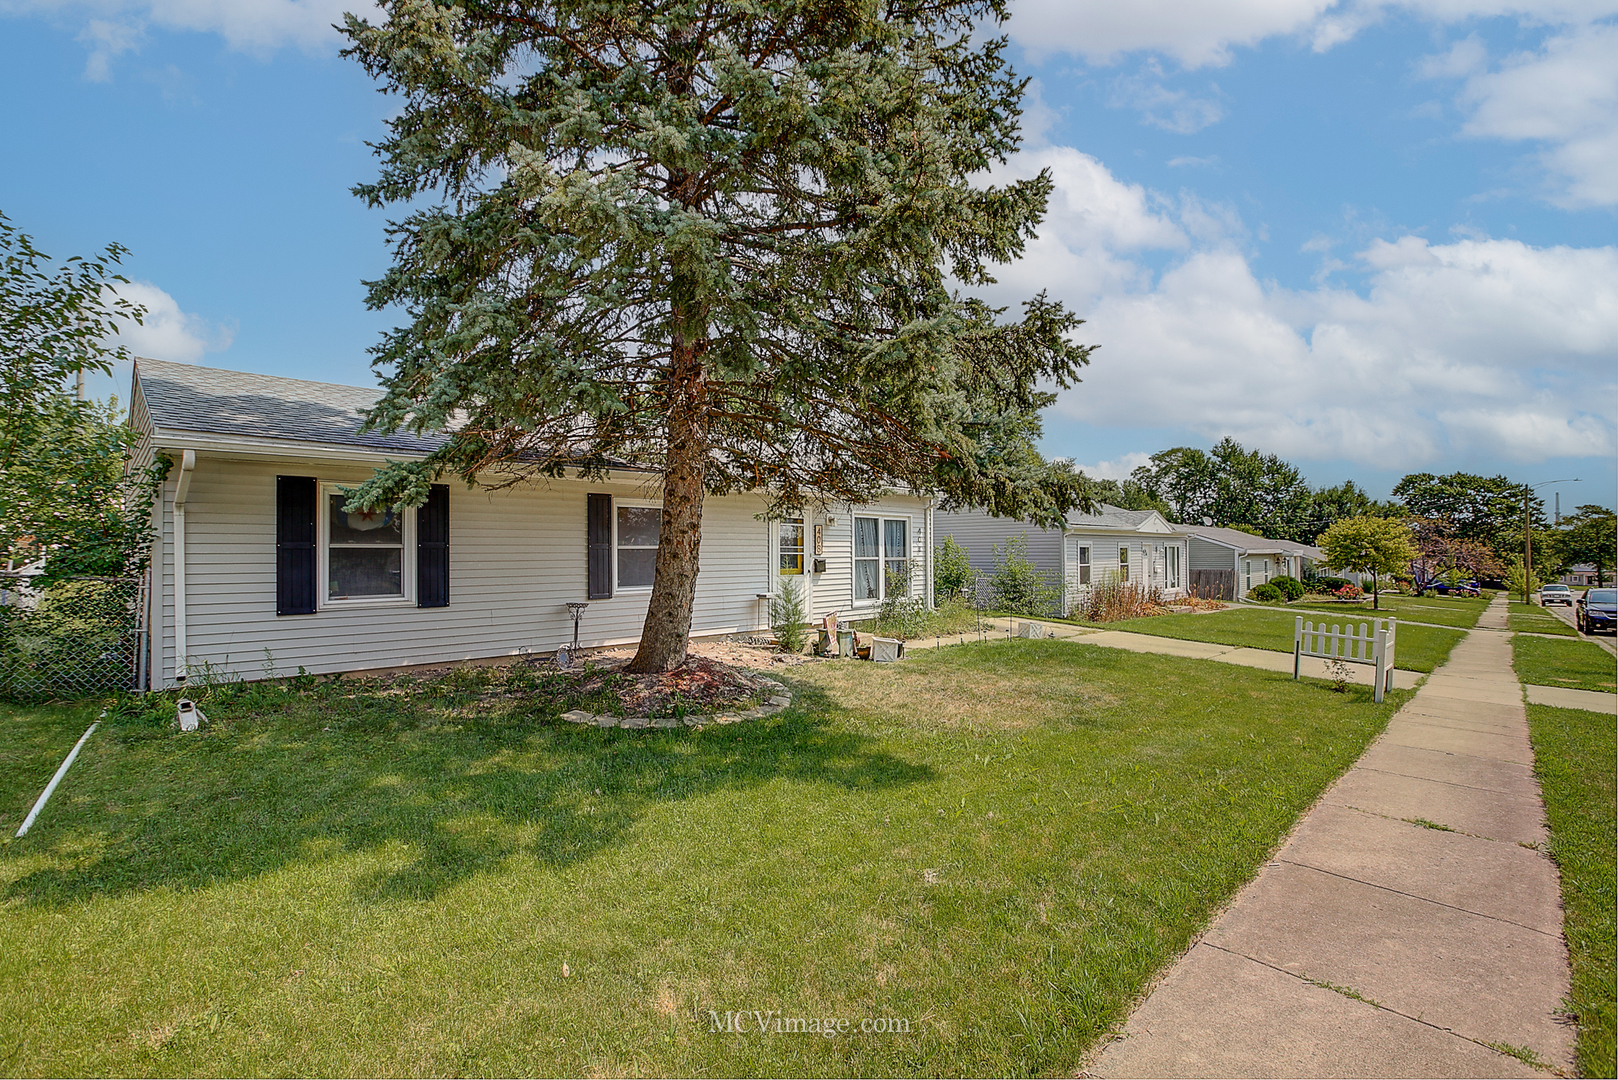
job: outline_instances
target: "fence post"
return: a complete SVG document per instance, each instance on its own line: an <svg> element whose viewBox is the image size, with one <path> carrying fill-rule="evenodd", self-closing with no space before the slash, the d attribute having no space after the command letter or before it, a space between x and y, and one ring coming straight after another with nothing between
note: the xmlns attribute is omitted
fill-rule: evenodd
<svg viewBox="0 0 1618 1080"><path fill-rule="evenodd" d="M1396 617L1390 617L1387 621L1387 636L1385 649L1386 683L1386 690L1391 691L1392 687L1392 678L1396 656Z"/></svg>
<svg viewBox="0 0 1618 1080"><path fill-rule="evenodd" d="M1387 631L1379 627L1375 632L1374 657L1374 701L1380 704L1384 697L1384 689L1383 666L1385 661L1387 644Z"/></svg>
<svg viewBox="0 0 1618 1080"><path fill-rule="evenodd" d="M1303 634L1303 620L1301 616L1296 616L1295 622L1294 669L1294 681L1299 680L1301 671L1301 650Z"/></svg>

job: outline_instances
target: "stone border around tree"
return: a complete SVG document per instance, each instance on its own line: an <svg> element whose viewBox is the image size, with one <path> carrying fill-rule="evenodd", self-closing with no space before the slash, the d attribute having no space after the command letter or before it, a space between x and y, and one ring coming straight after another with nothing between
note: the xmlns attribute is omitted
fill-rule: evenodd
<svg viewBox="0 0 1618 1080"><path fill-rule="evenodd" d="M772 679L763 679L778 689L764 705L745 709L679 717L621 717L608 714L593 714L583 710L574 710L561 714L561 719L574 724L604 728L619 728L635 730L650 729L700 728L711 724L722 725L763 718L781 712L792 704L791 692L781 683Z"/></svg>

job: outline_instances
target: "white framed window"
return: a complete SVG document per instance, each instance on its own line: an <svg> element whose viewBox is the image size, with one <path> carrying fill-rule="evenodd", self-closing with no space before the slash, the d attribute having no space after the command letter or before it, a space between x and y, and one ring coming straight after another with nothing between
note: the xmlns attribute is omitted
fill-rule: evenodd
<svg viewBox="0 0 1618 1080"><path fill-rule="evenodd" d="M1166 568L1167 588L1180 588L1180 564L1181 550L1178 546L1170 545L1166 550L1167 562Z"/></svg>
<svg viewBox="0 0 1618 1080"><path fill-rule="evenodd" d="M1126 584L1129 580L1129 550L1126 545L1119 548L1119 562L1120 566L1119 575L1119 581Z"/></svg>
<svg viewBox="0 0 1618 1080"><path fill-rule="evenodd" d="M910 518L884 518L855 516L854 521L854 603L875 603L890 597L908 595L910 591Z"/></svg>
<svg viewBox="0 0 1618 1080"><path fill-rule="evenodd" d="M1078 575L1078 582L1082 587L1091 584L1091 547L1087 545L1080 545L1078 549L1077 569Z"/></svg>
<svg viewBox="0 0 1618 1080"><path fill-rule="evenodd" d="M778 527L778 556L777 573L783 576L800 575L804 573L805 539L804 521L800 518L783 520Z"/></svg>
<svg viewBox="0 0 1618 1080"><path fill-rule="evenodd" d="M650 590L654 580L656 554L659 543L662 509L659 504L615 499L613 503L613 532L615 591Z"/></svg>
<svg viewBox="0 0 1618 1080"><path fill-rule="evenodd" d="M348 513L342 509L348 497L333 484L321 484L318 525L322 607L412 602L414 594L415 576L415 514L394 509Z"/></svg>

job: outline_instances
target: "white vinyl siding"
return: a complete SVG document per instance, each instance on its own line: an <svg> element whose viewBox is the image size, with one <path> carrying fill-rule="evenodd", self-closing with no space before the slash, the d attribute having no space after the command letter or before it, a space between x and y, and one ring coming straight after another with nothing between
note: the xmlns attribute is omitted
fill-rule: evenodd
<svg viewBox="0 0 1618 1080"><path fill-rule="evenodd" d="M372 475L368 465L261 458L238 460L200 454L193 476L187 508L187 649L190 660L255 679L268 673L357 671L550 651L573 637L566 602L586 600L586 493L610 492L616 505L652 505L645 483L557 480L496 492L453 487L450 526L450 606L438 608L351 603L324 607L314 615L275 616L276 475L313 476L323 482L353 486ZM760 516L767 507L762 496L747 494L705 500L700 568L692 624L693 635L755 632L764 622L758 595L772 590L775 538ZM162 498L153 629L160 647L154 673L158 686L172 685L174 674L173 475ZM650 590L642 588L590 602L580 624L580 643L592 647L637 641L644 621ZM811 576L816 617L847 608L852 589L852 514L839 509L824 534L828 572ZM912 560L923 567L923 499L895 495L872 508L883 517L909 517Z"/></svg>

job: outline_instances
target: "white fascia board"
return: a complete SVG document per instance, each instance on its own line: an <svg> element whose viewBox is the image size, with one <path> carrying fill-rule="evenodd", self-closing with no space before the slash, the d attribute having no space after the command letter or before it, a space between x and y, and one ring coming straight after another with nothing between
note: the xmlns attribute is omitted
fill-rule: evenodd
<svg viewBox="0 0 1618 1080"><path fill-rule="evenodd" d="M158 429L154 433L154 442L159 451L177 451L192 450L218 457L303 459L381 464L389 460L423 460L427 454L401 450L379 450L298 440L266 439Z"/></svg>

